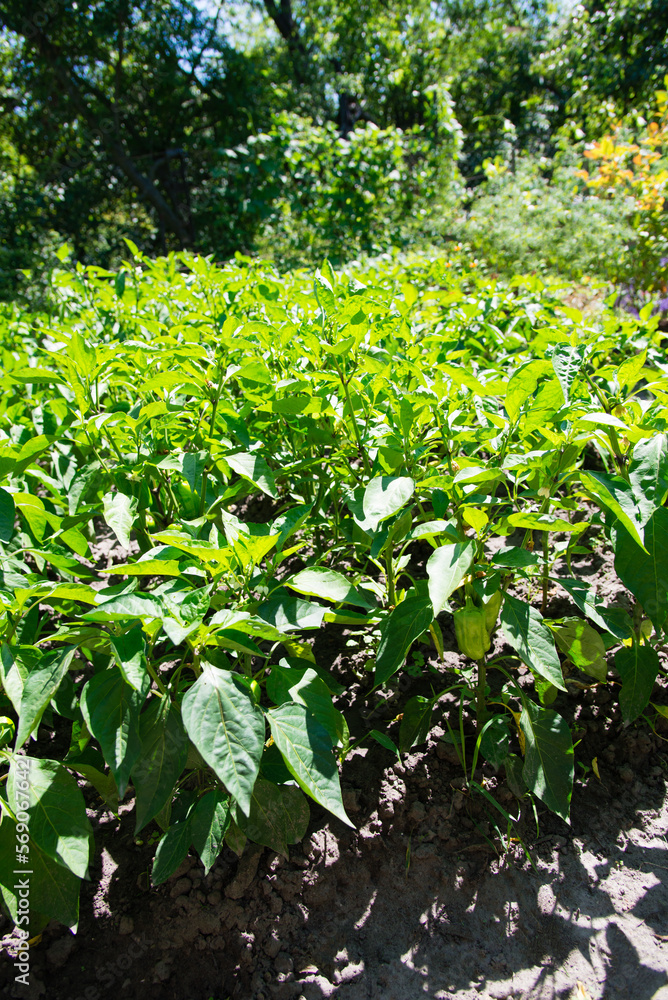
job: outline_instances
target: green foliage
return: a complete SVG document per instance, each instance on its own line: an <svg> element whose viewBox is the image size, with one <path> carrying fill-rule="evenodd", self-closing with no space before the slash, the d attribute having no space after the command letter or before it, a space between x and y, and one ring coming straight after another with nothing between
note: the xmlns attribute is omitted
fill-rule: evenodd
<svg viewBox="0 0 668 1000"><path fill-rule="evenodd" d="M567 9L547 37L547 43L536 65L559 108L556 124L560 125L567 117L580 122L590 134L599 135L607 130L611 115L623 115L635 110L641 112L650 107L654 96L668 70L668 15L665 4L660 0L585 0Z"/></svg>
<svg viewBox="0 0 668 1000"><path fill-rule="evenodd" d="M581 162L571 154L557 163L541 158L522 157L517 159L514 172L501 160L487 165L487 182L477 189L468 217L460 232L462 237L470 241L494 268L507 274L518 273L558 274L575 281L588 277L614 282L628 277L634 233L618 203L608 203L590 195L575 175L575 167Z"/></svg>
<svg viewBox="0 0 668 1000"><path fill-rule="evenodd" d="M212 192L211 209L216 242L231 253L237 248L233 241L239 237L239 227L229 229L229 220L242 205L241 223L245 226L242 245L257 250L291 267L328 256L336 262L389 249L443 225L457 198L456 163L461 144L460 132L447 91L442 87L438 143L434 143L425 127L416 126L406 132L391 126L383 130L370 123L355 128L343 139L332 122L322 125L291 113L275 115L270 131L249 138L245 143L226 151L227 161L214 171L219 182Z"/></svg>
<svg viewBox="0 0 668 1000"><path fill-rule="evenodd" d="M1 312L0 501L0 765L8 783L0 802L0 893L12 920L23 918L11 873L18 843L29 853L34 881L32 933L53 918L77 925L79 879L86 875L92 836L75 776L88 780L109 809L134 789L136 831L155 825L154 885L169 878L192 847L209 870L225 842L240 853L247 838L284 853L305 835L310 799L347 824L339 773L352 746L368 738L399 755L426 738L446 692L459 698L459 750L469 789L493 798L473 777L479 753L505 774L516 795L531 794L568 821L576 750L563 713L563 697L614 674L624 721L638 720L650 704L666 628L667 378L663 363L665 335L648 308L635 320L606 311L587 319L535 276L505 283L481 275L465 253L407 256L336 271L327 259L313 275L301 270L283 276L271 265L240 257L223 268L190 253L149 260L130 244L132 258L117 273L77 266L52 273L47 312ZM431 658L432 697L413 697L386 731L350 728L336 701L345 689L316 658L309 640L320 628L349 629L369 657L358 679L368 694L426 666L416 643L431 643L444 658L439 616L452 614L462 656L452 670ZM619 578L637 602L633 613L605 605L573 567L582 534L592 528L613 553ZM69 750L58 760L40 756L45 729L69 735ZM549 586L561 586L580 614L550 618ZM526 666L534 684L517 684Z"/></svg>

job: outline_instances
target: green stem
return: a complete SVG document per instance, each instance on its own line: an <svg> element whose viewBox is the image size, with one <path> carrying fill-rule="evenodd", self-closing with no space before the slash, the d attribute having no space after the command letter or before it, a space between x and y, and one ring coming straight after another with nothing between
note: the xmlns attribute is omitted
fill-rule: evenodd
<svg viewBox="0 0 668 1000"><path fill-rule="evenodd" d="M224 378L224 372L221 364L218 383L215 395L212 401L212 409L209 430L209 439L213 438L215 427L216 416ZM207 489L207 467L205 463L202 474L202 480L201 495L199 509L199 515L202 516L205 510Z"/></svg>
<svg viewBox="0 0 668 1000"><path fill-rule="evenodd" d="M486 688L486 663L484 657L477 661L478 667L478 678L476 696L476 720L478 733L480 732L489 717L485 698Z"/></svg>
<svg viewBox="0 0 668 1000"><path fill-rule="evenodd" d="M338 374L344 390L356 439L358 450L363 463L365 474L370 477L371 469L366 452L363 446L350 395L348 385L348 381L344 377L337 365Z"/></svg>
<svg viewBox="0 0 668 1000"><path fill-rule="evenodd" d="M167 694L167 690L151 663L147 661L147 668L150 675L156 684L162 696L164 696Z"/></svg>
<svg viewBox="0 0 668 1000"><path fill-rule="evenodd" d="M396 606L396 597L392 549L392 545L389 541L385 548L385 573L387 581L388 597L388 602L391 608Z"/></svg>
<svg viewBox="0 0 668 1000"><path fill-rule="evenodd" d="M548 596L549 574L549 532L545 530L542 534L543 556L542 591L542 613L545 614L547 605Z"/></svg>

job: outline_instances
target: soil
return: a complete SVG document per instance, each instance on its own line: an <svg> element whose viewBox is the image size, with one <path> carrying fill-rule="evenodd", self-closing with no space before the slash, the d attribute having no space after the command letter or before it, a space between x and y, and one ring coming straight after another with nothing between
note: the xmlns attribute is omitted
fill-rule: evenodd
<svg viewBox="0 0 668 1000"><path fill-rule="evenodd" d="M0 966L0 989L6 997L55 1000L206 1000L473 1000L480 997L507 1000L668 1000L668 724L660 719L655 732L645 722L623 727L613 684L584 690L571 684L553 706L567 718L579 743L570 826L538 804L517 800L502 775L485 763L475 776L516 821L509 830L486 798L468 793L456 750L447 740L446 718L458 726L458 703L448 695L438 704L430 739L399 760L376 743L353 750L342 767L343 798L356 830L349 829L313 804L307 836L284 857L250 844L239 858L226 847L206 878L198 858L189 856L170 880L156 889L149 888L152 826L135 842L132 789L115 815L88 799L97 842L90 881L82 886L80 926L76 936L52 922L32 949L30 987L15 984L12 964L15 942L8 920L0 923L5 962ZM446 649L443 663L424 646L422 670L401 673L396 698L368 703L365 658L349 631L333 624L320 630L313 645L317 660L347 686L343 708L355 735L396 716L409 697L446 686L460 662L448 614L441 619ZM606 603L629 604L608 559L600 554L577 571L595 583ZM563 590L552 588L549 616L576 613ZM654 691L653 702L668 704L665 675Z"/></svg>

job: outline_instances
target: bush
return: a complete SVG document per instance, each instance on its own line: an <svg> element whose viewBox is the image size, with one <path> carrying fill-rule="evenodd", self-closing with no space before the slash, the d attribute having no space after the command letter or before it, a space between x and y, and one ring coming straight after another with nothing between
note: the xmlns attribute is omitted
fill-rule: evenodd
<svg viewBox="0 0 668 1000"><path fill-rule="evenodd" d="M382 130L370 122L353 130L346 139L339 136L333 123L321 125L292 113L276 114L270 131L249 138L244 144L225 151L226 163L218 169L219 182L209 207L220 232L219 246L234 240L230 253L242 246L247 251L256 250L288 267L328 256L334 261L382 251L393 245L401 247L433 230L452 208L458 196L456 161L461 147L461 133L446 90L440 94L439 119L436 125L403 130L392 126Z"/></svg>
<svg viewBox="0 0 668 1000"><path fill-rule="evenodd" d="M558 273L572 280L579 280L588 275L615 282L626 274L629 266L629 247L633 240L633 231L619 202L606 202L590 195L575 175L575 150L564 152L558 162L527 156L518 159L514 171L499 162L486 164L487 180L476 193L469 215L462 228L461 236L473 244L500 272Z"/></svg>

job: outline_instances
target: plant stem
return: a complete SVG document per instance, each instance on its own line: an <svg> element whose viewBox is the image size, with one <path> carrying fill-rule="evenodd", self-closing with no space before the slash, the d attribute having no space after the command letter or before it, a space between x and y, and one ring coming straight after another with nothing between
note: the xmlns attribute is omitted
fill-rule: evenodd
<svg viewBox="0 0 668 1000"><path fill-rule="evenodd" d="M549 532L545 530L542 534L543 556L542 591L542 614L544 615L546 611L548 596L549 574Z"/></svg>
<svg viewBox="0 0 668 1000"><path fill-rule="evenodd" d="M391 607L396 607L396 597L393 562L392 551L392 544L390 540L385 547L385 573L387 581L388 597L388 602Z"/></svg>
<svg viewBox="0 0 668 1000"><path fill-rule="evenodd" d="M485 698L486 690L486 663L484 657L477 661L478 667L478 679L476 695L476 720L478 733L480 732L489 717Z"/></svg>
<svg viewBox="0 0 668 1000"><path fill-rule="evenodd" d="M365 474L370 477L371 469L367 455L363 446L352 403L348 386L348 380L345 379L341 371L337 366L339 377L343 387L355 435L359 453L363 463Z"/></svg>

